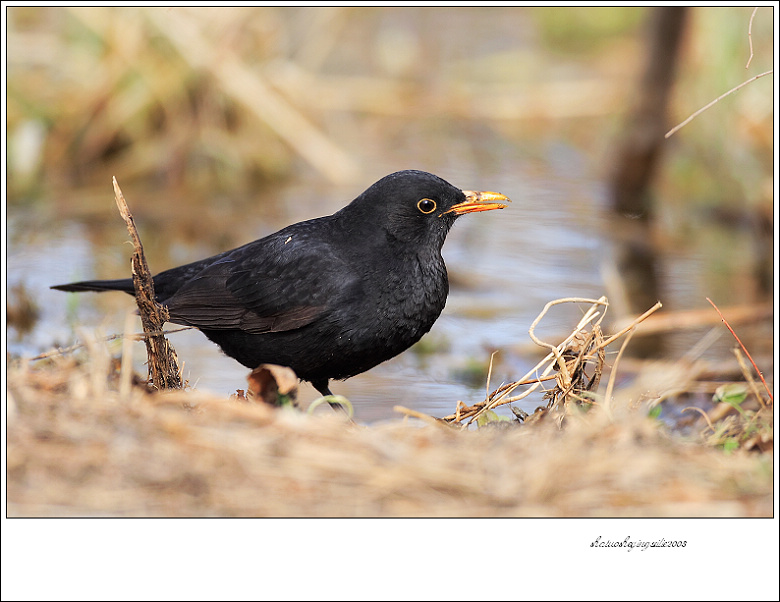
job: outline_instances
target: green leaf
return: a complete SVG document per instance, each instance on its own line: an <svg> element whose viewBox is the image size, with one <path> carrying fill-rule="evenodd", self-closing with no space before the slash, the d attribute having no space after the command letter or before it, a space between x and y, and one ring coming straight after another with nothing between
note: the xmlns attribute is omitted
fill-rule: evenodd
<svg viewBox="0 0 780 602"><path fill-rule="evenodd" d="M296 402L295 398L289 395L283 394L278 394L277 405L281 407L296 407Z"/></svg>
<svg viewBox="0 0 780 602"><path fill-rule="evenodd" d="M501 416L497 414L492 410L488 410L477 418L477 424L479 428L489 423L494 422L500 422L504 421L508 422L511 420L505 416Z"/></svg>
<svg viewBox="0 0 780 602"><path fill-rule="evenodd" d="M730 454L735 450L739 448L739 442L734 438L728 438L723 444L723 448L725 453Z"/></svg>
<svg viewBox="0 0 780 602"><path fill-rule="evenodd" d="M713 397L713 403L727 403L737 408L745 400L748 394L748 388L745 384L737 383L733 383L731 384L723 385L717 388Z"/></svg>

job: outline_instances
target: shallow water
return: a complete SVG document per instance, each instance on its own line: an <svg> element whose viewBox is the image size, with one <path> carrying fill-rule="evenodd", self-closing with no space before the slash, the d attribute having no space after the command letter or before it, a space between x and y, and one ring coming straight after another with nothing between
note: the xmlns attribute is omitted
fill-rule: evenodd
<svg viewBox="0 0 780 602"><path fill-rule="evenodd" d="M498 190L514 201L507 209L462 217L452 229L443 251L451 277L451 291L445 311L420 345L366 373L343 382L332 382L332 390L352 400L358 420L369 422L397 417L392 406L401 405L439 417L454 412L458 399L469 405L485 398L487 367L492 352L497 350L490 385L491 390L526 373L540 357L528 337L528 328L547 302L560 297L598 297L609 292L602 276L608 272L616 235L605 212L604 189L599 180L584 169L572 169L585 161L573 148L557 146L545 171L518 163L509 171L482 173L444 167L435 171L459 187ZM130 297L118 293L70 295L48 289L50 285L91 277L110 278L127 275L130 252L121 218L107 211L99 216L57 215L53 198L30 209L8 208L8 289L22 282L41 311L35 329L21 337L11 328L7 342L10 353L32 356L58 345L66 346L96 330L106 335L122 331L125 315L135 307ZM257 203L234 205L227 199L196 201L189 195L166 198L167 206L134 210L153 273L242 244L293 222L333 212L364 189L364 185L320 190L293 183L274 187L272 204L263 199L271 194L259 192ZM729 282L729 266L712 269L710 251L693 245L659 255L665 307L675 309L701 306L718 273ZM170 335L191 386L226 396L246 387L246 371L195 330ZM571 331L585 307L569 305L556 308L537 330L537 335L555 343ZM180 214L197 223L200 203L225 215L225 220L204 218L206 237L172 225ZM703 335L701 330L691 333L667 353L678 356ZM137 342L134 352L138 371L143 374L144 346ZM539 394L517 405L530 413L541 403ZM299 395L304 405L319 395L306 384ZM736 233L736 247L749 245L749 235ZM731 344L721 341L711 352L722 354ZM77 199L81 191L71 190L66 195ZM133 211L133 196L124 191ZM237 207L240 219L229 217ZM160 211L173 221L160 220ZM740 301L737 295L723 302Z"/></svg>

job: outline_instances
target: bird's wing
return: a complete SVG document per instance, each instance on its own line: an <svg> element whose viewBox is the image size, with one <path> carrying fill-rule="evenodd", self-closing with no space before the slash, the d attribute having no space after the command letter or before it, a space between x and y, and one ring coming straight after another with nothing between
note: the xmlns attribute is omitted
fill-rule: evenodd
<svg viewBox="0 0 780 602"><path fill-rule="evenodd" d="M248 245L222 257L189 280L165 301L172 322L194 326L204 329L236 329L255 334L290 330L304 326L326 315L352 293L359 283L342 258L335 254L330 245L307 236L284 236L282 232Z"/></svg>

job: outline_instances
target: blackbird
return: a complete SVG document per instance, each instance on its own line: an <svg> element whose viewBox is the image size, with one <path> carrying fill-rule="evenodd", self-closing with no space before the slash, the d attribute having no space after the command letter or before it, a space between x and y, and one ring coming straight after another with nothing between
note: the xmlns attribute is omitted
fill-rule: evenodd
<svg viewBox="0 0 780 602"><path fill-rule="evenodd" d="M290 367L300 379L308 381L323 395L330 395L329 380L355 376L403 352L428 332L444 308L449 288L447 270L440 252L448 232L459 215L502 208L510 200L500 193L463 191L436 176L421 170L398 171L379 180L345 207L334 214L293 224L275 233L232 250L159 273L153 278L157 300L168 308L170 323L197 327L226 354L252 370L266 362ZM59 285L50 288L70 292L119 290L134 295L132 278L112 280L92 280Z"/></svg>

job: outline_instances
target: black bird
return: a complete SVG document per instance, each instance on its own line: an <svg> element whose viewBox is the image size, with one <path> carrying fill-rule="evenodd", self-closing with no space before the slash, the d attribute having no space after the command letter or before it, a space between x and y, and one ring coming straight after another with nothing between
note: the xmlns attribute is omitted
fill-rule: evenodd
<svg viewBox="0 0 780 602"><path fill-rule="evenodd" d="M332 215L297 223L263 238L215 256L161 272L154 277L156 299L167 307L172 323L197 327L229 356L252 370L265 362L291 367L300 379L308 381L323 395L330 395L329 379L344 379L362 373L406 350L428 332L443 310L450 286L441 250L447 234L458 216L468 213L503 208L509 199L500 193L463 191L431 173L410 170L396 172L376 182L348 205ZM134 295L132 278L113 280L97 280L58 285L51 288L69 292L119 290Z"/></svg>

